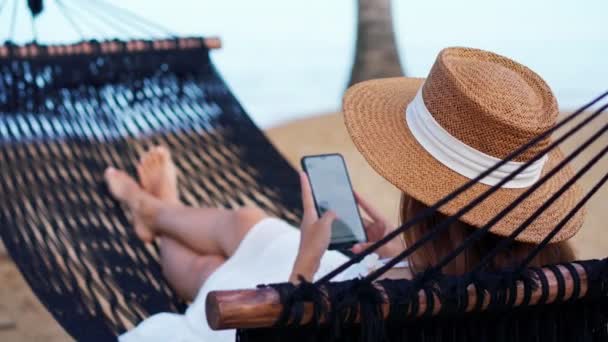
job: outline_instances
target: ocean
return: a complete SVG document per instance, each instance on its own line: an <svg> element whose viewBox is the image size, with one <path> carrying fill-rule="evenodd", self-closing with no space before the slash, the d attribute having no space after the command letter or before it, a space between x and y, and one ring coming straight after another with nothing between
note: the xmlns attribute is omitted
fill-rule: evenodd
<svg viewBox="0 0 608 342"><path fill-rule="evenodd" d="M270 0L249 1L245 0L174 0L170 2L142 0L103 0L134 12L166 27L174 34L216 36L222 37L223 49L212 52L212 57L226 81L256 122L263 127L270 127L292 120L340 109L341 97L346 88L354 53L356 22L356 0L310 0L306 1ZM530 67L541 75L553 90L563 111L570 111L608 89L608 28L603 21L608 9L608 2L600 0L577 2L561 0L467 1L414 1L393 0L394 27L402 64L408 76L424 77L441 49L448 46L467 46L491 50L510 57ZM75 18L86 38L123 38L148 36L134 29L130 31L118 26L108 27L98 17L103 13L93 4L102 0L63 0L64 8ZM63 42L80 40L80 35L70 25L56 1L46 0L46 11L38 19L36 25L38 40L42 42ZM31 24L25 8L25 1L17 1L19 8L13 39L19 43L31 39ZM11 11L8 5L0 14L0 39L4 39L10 31Z"/></svg>

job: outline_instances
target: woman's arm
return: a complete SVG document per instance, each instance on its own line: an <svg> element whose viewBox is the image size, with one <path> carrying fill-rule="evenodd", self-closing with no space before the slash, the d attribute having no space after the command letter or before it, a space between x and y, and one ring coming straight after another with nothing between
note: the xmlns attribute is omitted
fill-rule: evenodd
<svg viewBox="0 0 608 342"><path fill-rule="evenodd" d="M301 236L298 252L291 274L288 281L296 284L300 281L300 277L311 282L320 265L320 261L323 255L329 246L331 235L331 225L336 215L330 211L326 212L319 220L314 204L312 193L308 179L305 173L301 172L300 176L303 210L303 214L302 223L300 228Z"/></svg>
<svg viewBox="0 0 608 342"><path fill-rule="evenodd" d="M293 267L292 272L289 278L289 282L296 284L300 282L301 278L311 282L320 265L320 256L302 254L298 253L296 260Z"/></svg>

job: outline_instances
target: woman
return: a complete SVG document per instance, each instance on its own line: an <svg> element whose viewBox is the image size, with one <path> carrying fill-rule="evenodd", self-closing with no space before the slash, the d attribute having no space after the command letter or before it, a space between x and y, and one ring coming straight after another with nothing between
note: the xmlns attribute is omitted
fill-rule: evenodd
<svg viewBox="0 0 608 342"><path fill-rule="evenodd" d="M531 70L502 56L479 50L449 47L440 53L427 79L395 78L364 82L353 87L345 94L344 109L346 125L355 144L375 170L402 191L401 216L404 222L488 168L530 139L554 125L558 113L556 101L546 83ZM121 338L125 340L193 340L226 341L234 339L234 331L213 332L206 324L204 302L207 292L218 289L250 288L258 284L287 281L298 282L301 276L310 281L326 273L347 260L342 254L328 249L333 212L317 217L306 175L300 174L304 213L299 231L282 221L268 216L257 208L228 209L187 207L179 202L175 168L166 149L157 146L143 156L138 168L140 184L121 171L109 167L105 176L112 194L127 205L132 214L137 235L145 242L159 239L163 269L168 280L181 296L194 301L185 315L162 314L151 317ZM547 138L484 178L430 217L402 235L405 244L411 244L423 236L446 215L450 215L493 185L501 183L501 188L451 226L446 232L411 255L408 268L395 269L397 276L408 277L436 263L550 170L563 158L560 151L549 152L510 180L504 180L512 171L531 159L550 142ZM572 169L564 168L492 227L492 231L442 269L446 273L461 274L472 269L483 255L508 235L551 195L572 176ZM580 198L580 191L575 186L565 193L518 237L510 249L497 256L490 267L501 268L521 261L544 237ZM574 260L572 251L567 242L582 226L583 214L577 214L533 261L533 266ZM355 197L368 218L365 225L370 243L383 237L390 226L360 195ZM369 258L334 279L339 280L364 275L380 264ZM380 257L390 257L405 247L399 238L377 251ZM354 253L362 251L367 244L353 246Z"/></svg>

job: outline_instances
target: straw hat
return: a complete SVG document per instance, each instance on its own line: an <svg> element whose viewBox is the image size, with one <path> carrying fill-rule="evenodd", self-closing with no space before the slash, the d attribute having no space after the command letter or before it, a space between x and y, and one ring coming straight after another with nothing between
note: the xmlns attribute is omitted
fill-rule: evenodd
<svg viewBox="0 0 608 342"><path fill-rule="evenodd" d="M352 139L359 150L376 171L399 189L427 205L431 205L455 189L476 176L540 133L554 126L558 112L556 100L547 84L532 70L509 59L490 52L466 48L447 48L440 52L427 78L392 78L372 80L356 84L347 91L343 103L346 126ZM554 149L460 219L476 228L482 226L564 158L560 149ZM572 169L566 166L492 228L491 233L506 237L514 230L573 175ZM522 242L539 243L546 235L576 204L582 195L580 189L574 185L556 201L516 239ZM450 216L536 154L551 142L548 137L475 185L439 210ZM578 212L551 242L563 241L573 236L582 226L584 213Z"/></svg>

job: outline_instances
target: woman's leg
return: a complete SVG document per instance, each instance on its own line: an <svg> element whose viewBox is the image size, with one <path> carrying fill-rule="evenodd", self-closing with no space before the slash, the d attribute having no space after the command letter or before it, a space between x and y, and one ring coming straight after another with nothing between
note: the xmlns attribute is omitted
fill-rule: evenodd
<svg viewBox="0 0 608 342"><path fill-rule="evenodd" d="M194 299L204 282L226 259L221 255L199 255L180 243L166 236L159 236L160 261L164 276L172 287L184 299L190 301ZM162 201L173 204L180 204L177 183L177 173L168 151L163 148L154 148L142 156L138 166L138 173L143 190ZM147 230L143 222L137 222L138 230Z"/></svg>
<svg viewBox="0 0 608 342"><path fill-rule="evenodd" d="M193 300L204 283L213 272L225 262L225 257L218 255L200 255L195 253L191 250L180 243L168 237L160 236L159 239L161 262L163 273L168 282L181 298L189 301Z"/></svg>
<svg viewBox="0 0 608 342"><path fill-rule="evenodd" d="M151 241L157 235L164 235L170 237L186 246L196 253L204 255L212 254L230 257L234 252L250 228L267 216L262 210L255 208L242 208L234 210L215 208L198 208L183 206L178 200L164 201L156 198L139 187L136 181L121 171L109 168L105 174L110 190L114 197L127 204L134 216L135 220L136 231L142 240ZM174 168L167 151L163 148L156 148L148 153L156 156L155 163L145 163L144 157L138 170L143 185L163 183L150 175L157 175L161 173L175 174Z"/></svg>
<svg viewBox="0 0 608 342"><path fill-rule="evenodd" d="M139 237L146 242L150 242L158 235L164 235L178 241L195 252L203 255L218 254L227 258L232 256L238 246L251 227L267 216L264 212L256 208L242 208L233 210L217 208L196 208L164 202L143 191L132 178L125 173L115 169L110 169L105 173L112 195L127 204L134 216L134 223Z"/></svg>
<svg viewBox="0 0 608 342"><path fill-rule="evenodd" d="M251 228L267 216L264 212L255 208L242 208L234 210L215 208L197 208L181 206L175 207L166 207L160 207L149 222L155 233L171 237L196 252L202 254L218 254L227 258L233 255L240 243Z"/></svg>

